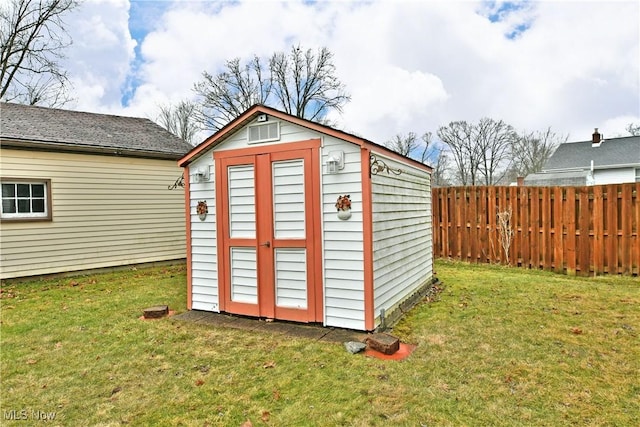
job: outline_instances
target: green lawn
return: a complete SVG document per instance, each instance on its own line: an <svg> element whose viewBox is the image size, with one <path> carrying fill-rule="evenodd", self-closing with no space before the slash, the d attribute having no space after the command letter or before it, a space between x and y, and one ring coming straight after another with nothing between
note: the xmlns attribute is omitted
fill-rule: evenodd
<svg viewBox="0 0 640 427"><path fill-rule="evenodd" d="M254 426L349 425L357 426L528 425L640 425L640 279L628 277L576 278L542 272L438 261L435 269L445 288L433 302L422 302L392 331L404 341L418 346L406 361L385 361L347 353L341 345L181 322L170 318L151 321L138 320L143 308L163 303L184 312L186 293L183 265L53 280L3 284L1 296L1 425L38 425L37 416L56 416L48 425L132 425L239 426L249 419ZM25 418L29 421L12 421L8 418Z"/></svg>

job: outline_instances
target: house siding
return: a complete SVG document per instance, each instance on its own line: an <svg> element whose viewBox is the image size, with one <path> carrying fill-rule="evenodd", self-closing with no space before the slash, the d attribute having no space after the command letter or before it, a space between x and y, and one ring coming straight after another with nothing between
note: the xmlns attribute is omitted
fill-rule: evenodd
<svg viewBox="0 0 640 427"><path fill-rule="evenodd" d="M214 163L212 152L209 151L192 163L189 167L190 174L199 169L211 170L210 180L197 183L190 178L189 192L191 239L191 245L192 291L191 296L193 309L219 312L219 289L218 278L217 245L216 197L214 188L215 178L213 173ZM208 213L204 221L199 219L196 208L199 201L206 201Z"/></svg>
<svg viewBox="0 0 640 427"><path fill-rule="evenodd" d="M636 181L636 173L634 167L627 168L603 169L595 169L594 174L595 185L602 185L624 183L632 183Z"/></svg>
<svg viewBox="0 0 640 427"><path fill-rule="evenodd" d="M384 309L388 313L398 306L401 302L432 278L433 261L430 175L426 172L382 156L376 152L377 157L385 162L391 168L403 170L398 176L393 173L380 172L372 177L373 256L374 270L374 312L376 327L380 322L380 310Z"/></svg>
<svg viewBox="0 0 640 427"><path fill-rule="evenodd" d="M162 160L23 150L2 149L0 157L0 175L5 178L51 179L52 221L36 222L0 222L1 245L0 258L0 279L21 277L180 259L185 258L184 211L184 193L181 188L167 189L182 173L173 160Z"/></svg>
<svg viewBox="0 0 640 427"><path fill-rule="evenodd" d="M324 140L321 159L322 175L322 183L324 274L325 325L361 330L365 329L364 286L363 208L361 151L360 147L333 137L326 136ZM344 151L344 168L336 174L325 174L325 163L331 151ZM339 220L335 204L340 195L350 195L352 206L352 217L347 220Z"/></svg>

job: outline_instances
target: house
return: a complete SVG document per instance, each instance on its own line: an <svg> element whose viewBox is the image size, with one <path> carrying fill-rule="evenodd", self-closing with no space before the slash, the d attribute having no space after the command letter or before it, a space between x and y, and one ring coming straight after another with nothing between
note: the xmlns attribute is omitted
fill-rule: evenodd
<svg viewBox="0 0 640 427"><path fill-rule="evenodd" d="M601 135L596 128L591 141L564 143L560 145L546 163L542 171L538 173L528 175L524 181L524 185L537 186L577 186L640 182L640 136L634 136L603 139Z"/></svg>
<svg viewBox="0 0 640 427"><path fill-rule="evenodd" d="M4 279L181 259L185 259L183 189L168 190L181 176L182 171L175 162L193 147L149 120L6 103L0 103L0 173L2 204L0 215L0 278Z"/></svg>
<svg viewBox="0 0 640 427"><path fill-rule="evenodd" d="M400 312L399 307L432 283L433 266L430 168L365 139L256 104L184 156L178 163L184 168L187 229L188 308L192 309L302 322L359 330L373 330L395 318Z"/></svg>

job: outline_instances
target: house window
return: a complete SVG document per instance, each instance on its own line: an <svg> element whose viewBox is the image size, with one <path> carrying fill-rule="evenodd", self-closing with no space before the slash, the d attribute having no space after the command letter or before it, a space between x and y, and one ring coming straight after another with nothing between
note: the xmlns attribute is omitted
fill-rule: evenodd
<svg viewBox="0 0 640 427"><path fill-rule="evenodd" d="M636 182L640 182L640 168L636 168L635 172L636 172L635 180Z"/></svg>
<svg viewBox="0 0 640 427"><path fill-rule="evenodd" d="M0 217L3 221L8 220L51 220L51 189L50 180L17 179L9 178L2 178L1 183L1 195L2 201Z"/></svg>
<svg viewBox="0 0 640 427"><path fill-rule="evenodd" d="M280 138L279 131L279 122L273 122L261 124L248 126L248 143L254 143L272 141L278 140Z"/></svg>

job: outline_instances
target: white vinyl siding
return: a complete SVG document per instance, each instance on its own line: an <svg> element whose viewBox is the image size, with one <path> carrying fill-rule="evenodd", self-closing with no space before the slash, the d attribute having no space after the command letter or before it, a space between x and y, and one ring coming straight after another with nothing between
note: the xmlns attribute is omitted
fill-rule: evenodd
<svg viewBox="0 0 640 427"><path fill-rule="evenodd" d="M388 312L393 309L407 297L432 278L432 247L430 178L427 172L412 167L378 155L389 167L402 169L402 173L398 175L382 172L372 176L374 289L374 315L378 325L381 308Z"/></svg>
<svg viewBox="0 0 640 427"><path fill-rule="evenodd" d="M256 224L255 211L254 165L243 165L241 166L232 166L228 167L229 217L230 238L255 238L255 224Z"/></svg>
<svg viewBox="0 0 640 427"><path fill-rule="evenodd" d="M256 252L255 248L243 247L232 247L230 250L231 274L231 300L237 302L257 304L258 300L257 291L257 269Z"/></svg>
<svg viewBox="0 0 640 427"><path fill-rule="evenodd" d="M190 181L190 207L191 245L192 253L191 257L192 275L192 309L211 311L219 311L219 298L217 252L216 218L215 175L210 173L209 181L197 182ZM199 158L189 166L189 171L202 170L213 170L213 155L209 152ZM207 201L208 213L203 221L198 217L196 209L198 201Z"/></svg>
<svg viewBox="0 0 640 427"><path fill-rule="evenodd" d="M183 172L173 160L160 160L6 149L2 148L0 156L0 167L3 176L18 178L51 180L52 220L44 222L0 222L0 233L2 237L2 250L0 256L0 279L20 277L179 259L185 259L185 225L184 192L182 188L168 189Z"/></svg>
<svg viewBox="0 0 640 427"><path fill-rule="evenodd" d="M304 163L302 159L297 160L273 162L273 194L274 232L275 238L281 239L292 238L305 238L305 204L304 181Z"/></svg>
<svg viewBox="0 0 640 427"><path fill-rule="evenodd" d="M307 308L307 281L306 250L303 248L277 248L275 251L275 277L276 299L276 305L282 307L305 309Z"/></svg>
<svg viewBox="0 0 640 427"><path fill-rule="evenodd" d="M324 294L325 302L325 325L362 330L365 326L364 315L364 264L361 162L361 147L330 137L325 137L322 153L322 185L324 276L325 284ZM325 174L325 163L330 151L342 150L345 154L345 167L336 174ZM335 206L338 196L349 194L352 204L352 217L347 220L339 220Z"/></svg>
<svg viewBox="0 0 640 427"><path fill-rule="evenodd" d="M636 169L633 167L627 167L624 168L598 169L594 170L594 175L595 185L604 185L620 183L629 183L636 182Z"/></svg>

